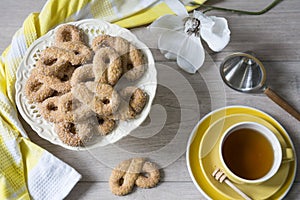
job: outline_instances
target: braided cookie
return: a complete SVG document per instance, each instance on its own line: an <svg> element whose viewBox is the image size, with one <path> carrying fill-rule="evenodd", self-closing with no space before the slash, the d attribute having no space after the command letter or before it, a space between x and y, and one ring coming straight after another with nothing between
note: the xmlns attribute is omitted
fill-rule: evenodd
<svg viewBox="0 0 300 200"><path fill-rule="evenodd" d="M137 179L142 168L142 165L144 161L144 159L140 158L134 158L136 159L132 159L126 160L120 163L112 172L111 177L110 175L109 185L111 190L113 194L120 196L126 195L127 194L131 192L135 184L136 179Z"/></svg>
<svg viewBox="0 0 300 200"><path fill-rule="evenodd" d="M45 100L40 104L39 103L39 107L41 114L47 121L55 123L62 122L76 122L80 120L86 119L91 116L93 115L93 113L90 108L80 102L76 99L74 99L72 93L70 92L60 96L51 97Z"/></svg>
<svg viewBox="0 0 300 200"><path fill-rule="evenodd" d="M155 187L158 183L160 179L160 173L157 166L153 163L147 161L147 162L144 163L141 171L140 174L135 182L135 183L138 187L145 188L150 188Z"/></svg>
<svg viewBox="0 0 300 200"><path fill-rule="evenodd" d="M25 94L29 101L34 102L41 102L50 97L54 95L64 94L70 91L71 89L70 81L69 80L65 81L55 77L51 76L47 76L40 74L35 70L33 70L25 85Z"/></svg>
<svg viewBox="0 0 300 200"><path fill-rule="evenodd" d="M120 196L126 195L131 192L135 184L136 186L143 188L151 188L156 186L160 180L160 173L156 164L145 160L144 158L133 158L121 162L112 172L110 177L109 184L111 190L113 194Z"/></svg>
<svg viewBox="0 0 300 200"><path fill-rule="evenodd" d="M54 47L54 46L46 48L41 54L39 59L36 64L40 73L45 75L52 76L57 76L57 74L63 70L71 65L75 65L75 66L83 64L90 60L92 56L92 53L88 47L81 43L65 42L60 45L60 47Z"/></svg>

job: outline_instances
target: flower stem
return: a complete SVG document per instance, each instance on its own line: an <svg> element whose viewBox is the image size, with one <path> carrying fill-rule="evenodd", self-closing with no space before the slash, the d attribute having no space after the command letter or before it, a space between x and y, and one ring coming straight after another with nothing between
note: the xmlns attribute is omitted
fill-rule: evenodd
<svg viewBox="0 0 300 200"><path fill-rule="evenodd" d="M195 2L191 2L192 5L198 5L196 6L207 8L207 10L203 11L203 13L208 12L213 10L217 10L226 12L230 12L238 14L256 15L260 15L265 13L272 9L274 7L282 1L284 0L274 0L273 2L263 9L259 11L253 11L239 10L227 8L221 7L212 6L203 4L199 4Z"/></svg>

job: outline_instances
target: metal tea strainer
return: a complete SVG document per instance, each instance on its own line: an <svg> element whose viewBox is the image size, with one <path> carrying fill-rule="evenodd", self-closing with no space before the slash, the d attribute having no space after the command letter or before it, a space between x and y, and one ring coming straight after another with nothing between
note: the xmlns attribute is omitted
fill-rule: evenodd
<svg viewBox="0 0 300 200"><path fill-rule="evenodd" d="M266 72L264 67L262 63L254 56L252 52L247 52L243 53L235 53L230 55L224 59L220 66L220 73L223 80L229 87L240 92L253 93L257 93L261 92L265 93L268 97L284 109L294 117L300 121L300 113L297 111L290 105L281 97L265 84L266 78Z"/></svg>

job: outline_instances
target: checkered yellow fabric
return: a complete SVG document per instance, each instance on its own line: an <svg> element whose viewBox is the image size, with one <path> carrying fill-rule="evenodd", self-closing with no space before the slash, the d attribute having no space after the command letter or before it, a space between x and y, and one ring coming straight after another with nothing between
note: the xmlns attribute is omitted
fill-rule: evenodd
<svg viewBox="0 0 300 200"><path fill-rule="evenodd" d="M4 51L0 58L0 199L61 199L65 197L81 177L75 170L45 150L31 142L18 119L17 115L17 111L14 99L14 86L16 78L16 71L28 47L38 38L59 24L66 22L79 20L89 18L99 18L116 23L121 26L129 28L150 23L158 17L165 14L172 14L172 10L162 1L152 0L132 0L128 1L118 0L48 0L41 12L30 14L25 20L22 27L17 31L13 37L11 45ZM188 11L194 9L194 7L187 7ZM197 3L202 3L206 0L201 0Z"/></svg>

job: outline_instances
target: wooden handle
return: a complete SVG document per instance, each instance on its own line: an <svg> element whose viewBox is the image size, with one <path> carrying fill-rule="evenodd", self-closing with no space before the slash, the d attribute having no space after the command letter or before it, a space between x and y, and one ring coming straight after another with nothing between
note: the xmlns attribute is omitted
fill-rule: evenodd
<svg viewBox="0 0 300 200"><path fill-rule="evenodd" d="M294 117L299 121L300 121L300 113L297 111L290 105L281 97L277 94L270 88L266 88L264 92L268 97L281 107Z"/></svg>
<svg viewBox="0 0 300 200"><path fill-rule="evenodd" d="M241 196L246 200L253 200L249 197L238 188L230 181L222 170L218 168L216 168L214 172L213 171L212 175L215 179L221 183L225 182L225 183Z"/></svg>
<svg viewBox="0 0 300 200"><path fill-rule="evenodd" d="M241 196L246 200L253 200L251 198L244 193L239 189L232 183L227 179L225 179L225 183L230 187Z"/></svg>

